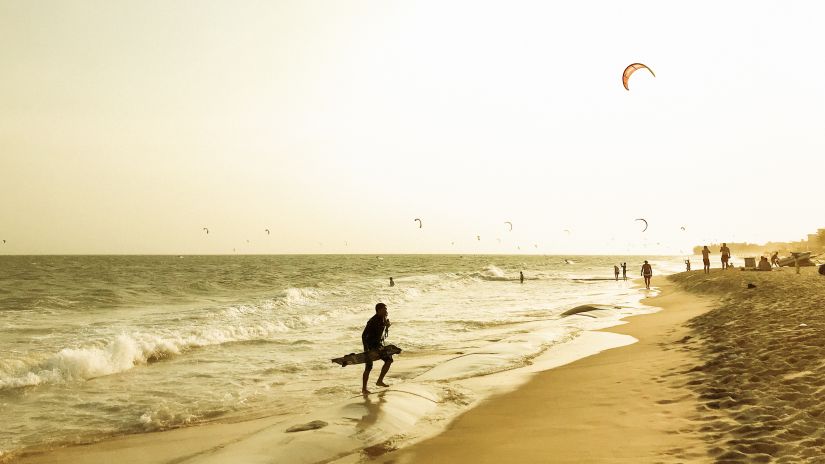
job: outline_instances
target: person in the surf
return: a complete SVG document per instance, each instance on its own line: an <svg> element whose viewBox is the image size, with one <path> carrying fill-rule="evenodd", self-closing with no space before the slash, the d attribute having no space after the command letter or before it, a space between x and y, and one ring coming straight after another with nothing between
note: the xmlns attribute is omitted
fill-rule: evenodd
<svg viewBox="0 0 825 464"><path fill-rule="evenodd" d="M650 289L650 283L652 275L652 267L646 259L641 269L641 274L644 278L645 284L647 289Z"/></svg>
<svg viewBox="0 0 825 464"><path fill-rule="evenodd" d="M627 273L627 263L625 262L623 262L621 266L622 270L622 272L623 280L627 281L627 276L626 271Z"/></svg>
<svg viewBox="0 0 825 464"><path fill-rule="evenodd" d="M614 265L614 276L616 281L618 281L620 271L618 265Z"/></svg>
<svg viewBox="0 0 825 464"><path fill-rule="evenodd" d="M520 283L523 284L524 282L524 276L523 271L520 271Z"/></svg>
<svg viewBox="0 0 825 464"><path fill-rule="evenodd" d="M395 286L395 281L394 283L393 277L389 277L389 286L391 287Z"/></svg>
<svg viewBox="0 0 825 464"><path fill-rule="evenodd" d="M388 334L388 330L391 324L388 318L387 306L383 303L378 303L375 307L376 314L369 319L362 333L362 341L365 352L382 349L384 340ZM376 385L383 387L389 387L383 381L393 361L392 356L388 354L380 358L384 363L377 380ZM370 393L367 387L369 376L373 366L373 361L367 357L365 364L365 368L362 379L362 393L366 395Z"/></svg>

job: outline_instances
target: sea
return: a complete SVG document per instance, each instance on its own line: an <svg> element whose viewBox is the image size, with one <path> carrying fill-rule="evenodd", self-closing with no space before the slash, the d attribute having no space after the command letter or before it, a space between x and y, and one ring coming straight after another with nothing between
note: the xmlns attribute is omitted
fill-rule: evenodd
<svg viewBox="0 0 825 464"><path fill-rule="evenodd" d="M360 394L362 366L340 367L330 359L361 350L360 334L378 302L386 303L392 324L386 341L402 349L385 380L393 387L430 383L444 390L467 379L462 385L484 385L486 379L519 371L539 357L570 344L589 331L619 324L622 317L656 310L639 303L649 293L630 280L613 280L613 265L628 262L628 278L638 278L642 259L650 260L654 268L653 286L662 275L683 270L683 258L662 256L348 255L224 256L0 256L0 461L24 451L98 441L113 436L145 433L215 422L234 422L264 417L282 417L286 423ZM471 406L491 391L466 387L450 409L450 418ZM496 353L480 362L445 362L475 353ZM565 317L562 313L583 305L599 305L596 310ZM378 361L369 382L372 391L381 365Z"/></svg>

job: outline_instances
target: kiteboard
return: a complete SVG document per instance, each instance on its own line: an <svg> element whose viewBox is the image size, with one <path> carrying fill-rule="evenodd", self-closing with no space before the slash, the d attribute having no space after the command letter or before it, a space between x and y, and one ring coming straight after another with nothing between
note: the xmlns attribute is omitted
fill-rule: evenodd
<svg viewBox="0 0 825 464"><path fill-rule="evenodd" d="M390 355L399 354L402 350L394 345L386 345L379 349L366 352L357 353L351 353L341 357L331 359L331 361L344 367L348 365L359 364L365 363L368 355L371 361L374 361Z"/></svg>

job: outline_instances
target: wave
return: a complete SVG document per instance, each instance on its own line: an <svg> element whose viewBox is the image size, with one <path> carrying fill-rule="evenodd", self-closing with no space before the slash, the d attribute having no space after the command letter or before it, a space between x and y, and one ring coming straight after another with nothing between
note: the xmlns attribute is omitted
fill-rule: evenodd
<svg viewBox="0 0 825 464"><path fill-rule="evenodd" d="M471 273L470 276L476 279L488 281L507 281L518 280L518 276L509 276L501 269L496 266L491 264L487 266L480 272Z"/></svg>
<svg viewBox="0 0 825 464"><path fill-rule="evenodd" d="M230 327L207 327L187 333L170 332L160 335L142 332L125 333L115 336L112 340L101 341L86 347L76 348L64 348L53 354L38 360L28 358L13 360L4 360L0 365L0 390L26 387L47 384L82 381L127 371L138 365L143 365L173 357L191 349L221 344L266 339L290 329L280 321L272 322L261 321L254 325Z"/></svg>

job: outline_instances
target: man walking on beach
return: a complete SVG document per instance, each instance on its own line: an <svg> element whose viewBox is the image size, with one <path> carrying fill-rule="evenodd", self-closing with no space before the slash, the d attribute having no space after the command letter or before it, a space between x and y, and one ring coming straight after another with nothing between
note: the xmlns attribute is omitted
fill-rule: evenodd
<svg viewBox="0 0 825 464"><path fill-rule="evenodd" d="M523 271L520 271L520 283L523 284L524 282L524 276Z"/></svg>
<svg viewBox="0 0 825 464"><path fill-rule="evenodd" d="M626 269L627 271L627 263L625 262L623 262L621 266L622 270L622 272L623 280L627 281Z"/></svg>
<svg viewBox="0 0 825 464"><path fill-rule="evenodd" d="M728 262L730 255L730 250L724 242L722 246L720 249L721 254L722 268L727 270L728 266Z"/></svg>
<svg viewBox="0 0 825 464"><path fill-rule="evenodd" d="M391 324L388 318L387 306L383 303L378 303L375 307L376 314L369 319L362 333L362 341L365 353L374 350L380 350L383 346L383 342L387 335ZM385 387L389 386L382 381L389 370L393 360L391 355L386 355L380 358L384 363L376 383L378 386ZM373 361L367 357L365 364L365 369L362 378L362 394L366 395L370 393L367 387L369 376L373 366Z"/></svg>
<svg viewBox="0 0 825 464"><path fill-rule="evenodd" d="M702 251L703 263L704 269L704 273L709 273L710 267L710 257L709 259L710 252L709 247L705 245Z"/></svg>
<svg viewBox="0 0 825 464"><path fill-rule="evenodd" d="M615 280L618 281L619 275L619 267L616 265L614 265L614 272Z"/></svg>
<svg viewBox="0 0 825 464"><path fill-rule="evenodd" d="M644 278L646 289L650 289L650 283L652 275L652 267L646 259L641 269L641 274Z"/></svg>

